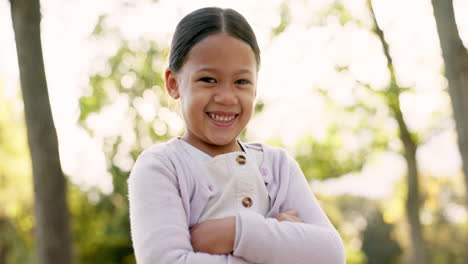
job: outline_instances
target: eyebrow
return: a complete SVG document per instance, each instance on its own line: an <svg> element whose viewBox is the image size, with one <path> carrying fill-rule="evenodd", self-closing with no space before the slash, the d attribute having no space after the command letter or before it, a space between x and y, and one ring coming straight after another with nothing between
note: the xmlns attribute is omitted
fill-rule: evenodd
<svg viewBox="0 0 468 264"><path fill-rule="evenodd" d="M204 71L217 73L219 71L214 68L204 67L202 68L201 68L196 71L197 73L200 72ZM252 73L253 72L248 69L241 69L235 72L235 74L249 73L252 74Z"/></svg>

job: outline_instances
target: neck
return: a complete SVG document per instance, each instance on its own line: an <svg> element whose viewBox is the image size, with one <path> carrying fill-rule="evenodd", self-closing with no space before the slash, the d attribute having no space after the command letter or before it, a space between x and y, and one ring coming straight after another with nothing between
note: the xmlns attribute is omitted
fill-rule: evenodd
<svg viewBox="0 0 468 264"><path fill-rule="evenodd" d="M225 145L217 145L197 139L195 139L186 133L181 139L185 141L195 147L204 152L212 157L223 154L233 152L239 151L243 151L237 140L238 139L235 139L231 142Z"/></svg>

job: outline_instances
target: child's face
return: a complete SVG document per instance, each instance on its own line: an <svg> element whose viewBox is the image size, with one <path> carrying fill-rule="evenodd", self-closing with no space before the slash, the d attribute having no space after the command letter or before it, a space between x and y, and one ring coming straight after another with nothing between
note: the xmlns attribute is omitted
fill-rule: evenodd
<svg viewBox="0 0 468 264"><path fill-rule="evenodd" d="M236 139L249 121L252 115L256 93L257 69L255 56L249 45L238 39L223 33L219 33L207 37L195 45L188 54L184 64L178 73L170 71L166 72L166 83L169 94L176 99L180 97L182 113L187 127L185 138L195 144L222 145L236 144Z"/></svg>

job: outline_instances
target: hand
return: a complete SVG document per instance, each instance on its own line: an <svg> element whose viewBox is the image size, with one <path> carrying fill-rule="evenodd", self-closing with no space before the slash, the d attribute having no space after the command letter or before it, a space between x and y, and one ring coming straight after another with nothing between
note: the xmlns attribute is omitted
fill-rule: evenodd
<svg viewBox="0 0 468 264"><path fill-rule="evenodd" d="M295 210L287 210L285 211L284 211L275 216L275 218L279 221L300 222L299 223L305 222L303 220L298 217L297 216L297 211Z"/></svg>
<svg viewBox="0 0 468 264"><path fill-rule="evenodd" d="M202 252L212 254L229 254L233 251L235 236L236 219L235 215L230 217L219 219L214 219L208 220L194 226L190 229L191 239L192 246L195 252Z"/></svg>

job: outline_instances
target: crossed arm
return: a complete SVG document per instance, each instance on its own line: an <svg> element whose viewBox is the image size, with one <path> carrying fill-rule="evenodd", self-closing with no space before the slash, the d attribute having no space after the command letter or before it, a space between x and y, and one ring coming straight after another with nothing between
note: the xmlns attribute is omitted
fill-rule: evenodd
<svg viewBox="0 0 468 264"><path fill-rule="evenodd" d="M300 169L296 166L291 173L295 178L290 180L285 200L277 211L283 212L274 218L266 218L254 212L242 212L233 217L207 221L189 230L183 203L179 193L177 180L165 156L152 153L144 153L139 157L129 178L130 215L132 238L136 259L139 264L172 263L177 264L188 263L219 264L223 263L238 264L260 263L264 264L289 263L301 264L310 263L344 264L345 260L343 247L340 237L321 209L309 189ZM297 214L285 211L290 209L297 209Z"/></svg>
<svg viewBox="0 0 468 264"><path fill-rule="evenodd" d="M202 252L210 254L231 254L233 250L234 246L236 231L236 216L231 216L225 218L208 220L194 226L190 231L192 246L195 252ZM288 210L278 214L275 218L279 221L302 222L304 221L297 216L297 210Z"/></svg>

